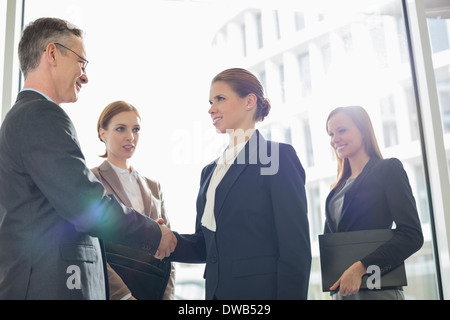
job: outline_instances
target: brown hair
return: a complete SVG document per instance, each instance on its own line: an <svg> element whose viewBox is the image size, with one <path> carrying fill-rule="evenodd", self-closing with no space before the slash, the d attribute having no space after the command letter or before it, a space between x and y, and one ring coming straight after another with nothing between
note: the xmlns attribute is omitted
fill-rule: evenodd
<svg viewBox="0 0 450 320"><path fill-rule="evenodd" d="M61 19L53 18L40 18L31 23L23 30L21 39L19 43L18 52L21 69L25 78L26 78L29 71L35 69L39 64L40 59L48 44L50 43L61 42L70 47L72 35L81 38L83 35L83 31L66 21Z"/></svg>
<svg viewBox="0 0 450 320"><path fill-rule="evenodd" d="M255 113L254 120L257 121L263 121L265 117L269 114L271 107L270 101L264 97L264 89L262 85L258 79L252 73L247 70L239 68L231 68L221 72L212 79L212 84L218 81L222 81L228 83L233 91L237 93L239 97L243 98L252 93L256 95L257 99L257 109Z"/></svg>
<svg viewBox="0 0 450 320"><path fill-rule="evenodd" d="M119 100L111 103L105 107L100 116L97 123L97 130L99 139L103 142L100 135L100 127L106 131L112 118L116 115L122 112L134 111L137 115L140 120L140 116L138 110L132 105L124 101ZM108 155L106 150L104 155L102 155L99 157L107 158Z"/></svg>
<svg viewBox="0 0 450 320"><path fill-rule="evenodd" d="M349 116L364 138L364 145L367 155L372 158L373 157L381 159L383 158L379 148L372 124L369 116L365 109L360 106L349 106L345 107L339 107L333 110L329 115L326 122L326 129L328 133L328 122L332 116L338 113L343 113ZM332 189L340 189L351 174L351 170L349 162L347 158L342 159L338 157L336 150L334 150L338 164L338 173L336 182L332 185Z"/></svg>

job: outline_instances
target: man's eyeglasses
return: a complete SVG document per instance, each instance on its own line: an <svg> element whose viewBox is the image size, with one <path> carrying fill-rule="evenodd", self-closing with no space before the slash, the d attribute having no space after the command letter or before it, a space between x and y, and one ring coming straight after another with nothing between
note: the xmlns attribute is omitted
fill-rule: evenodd
<svg viewBox="0 0 450 320"><path fill-rule="evenodd" d="M54 44L62 47L70 51L76 55L77 57L83 61L82 67L82 71L85 72L88 62L88 60L82 57L76 53L76 52L69 48L59 43L54 43Z"/></svg>

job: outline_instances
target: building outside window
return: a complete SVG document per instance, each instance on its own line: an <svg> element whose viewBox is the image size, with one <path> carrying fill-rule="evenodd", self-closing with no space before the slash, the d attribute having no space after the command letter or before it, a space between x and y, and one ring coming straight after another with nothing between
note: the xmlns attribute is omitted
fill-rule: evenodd
<svg viewBox="0 0 450 320"><path fill-rule="evenodd" d="M266 66L265 79L276 77L272 64L283 65L284 90L281 97L271 97L276 101L283 101L283 111L274 105L275 119L261 125L265 128L278 128L281 122L297 116L304 120L294 123L292 134L303 139L293 139L293 143L307 172L307 186L312 234L313 252L317 252L317 224L324 221L324 202L336 173L336 163L330 158L328 138L324 128L328 112L335 107L346 105L360 105L366 108L371 116L384 157L397 157L403 162L413 187L426 240L422 249L407 260L407 272L410 285L404 289L407 299L436 299L438 294L436 269L432 267L435 262L431 232L429 205L426 193L426 182L421 148L419 142L419 127L416 103L411 92L413 85L409 59L405 51L406 32L400 1L386 1L375 10L360 10L343 15L326 9L318 15L316 11L298 10L293 4L292 15L294 22L292 33L284 32L280 39L265 37L264 49L271 55L258 54L248 55L244 60L236 59L237 63L249 68L262 64ZM310 288L310 298L328 299L319 289L320 279L318 270L320 258L316 254L313 258L313 267ZM262 21L262 31L270 34L272 12L267 9L261 9L257 16L258 21ZM448 33L436 31L445 25L440 22L429 29L438 33L439 50L447 50ZM445 81L440 81L441 99L445 107L447 99ZM287 142L284 134L277 134L278 130L273 130L271 139ZM270 88L271 82L267 82L266 92L281 92ZM448 121L445 116L447 109L443 109L443 122ZM448 71L450 64L447 60L443 64ZM302 29L302 37L295 33Z"/></svg>

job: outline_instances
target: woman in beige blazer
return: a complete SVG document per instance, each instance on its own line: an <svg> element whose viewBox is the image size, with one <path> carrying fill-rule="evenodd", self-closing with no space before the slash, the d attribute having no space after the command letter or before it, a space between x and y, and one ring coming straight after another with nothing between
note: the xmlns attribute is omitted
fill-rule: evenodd
<svg viewBox="0 0 450 320"><path fill-rule="evenodd" d="M103 111L98 120L97 129L100 140L105 143L106 153L100 157L107 158L100 166L90 169L104 186L108 194L112 194L123 204L155 220L162 218L167 226L171 227L165 211L164 201L159 183L140 175L128 162L133 155L138 143L140 126L140 117L136 108L124 101L117 101L108 105ZM107 257L116 254L129 257L130 261L139 260L143 257L163 269L169 269L170 275L162 297L155 292L155 299L161 298L165 300L174 299L175 267L168 262L159 262L149 255L127 247L107 242L105 244ZM108 260L108 271L110 298L114 300L140 298L127 285L128 279L124 279L119 275L120 271ZM138 277L140 273L136 272L133 276L138 284L142 283ZM147 300L153 293L144 296Z"/></svg>

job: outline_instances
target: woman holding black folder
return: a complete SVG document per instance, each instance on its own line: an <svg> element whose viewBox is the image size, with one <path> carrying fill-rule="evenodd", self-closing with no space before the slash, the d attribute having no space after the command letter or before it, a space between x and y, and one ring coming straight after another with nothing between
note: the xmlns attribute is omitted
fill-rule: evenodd
<svg viewBox="0 0 450 320"><path fill-rule="evenodd" d="M423 236L415 202L407 175L401 162L394 158L383 160L369 116L363 107L355 106L337 108L329 114L326 125L327 132L331 139L330 143L334 150L338 161L338 169L337 178L326 201L326 219L324 233L345 232L376 229L391 229L395 221L396 230L394 237L359 261L355 261L342 275L331 288L333 299L367 300L372 299L405 299L401 288L360 290L362 276L367 273L368 266L378 266L383 274L399 265L407 258L420 249L423 243Z"/></svg>

